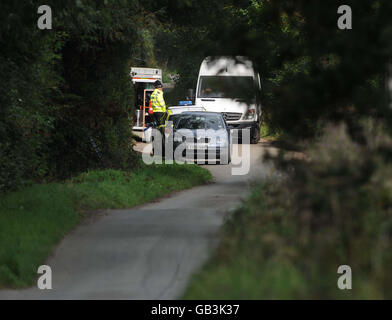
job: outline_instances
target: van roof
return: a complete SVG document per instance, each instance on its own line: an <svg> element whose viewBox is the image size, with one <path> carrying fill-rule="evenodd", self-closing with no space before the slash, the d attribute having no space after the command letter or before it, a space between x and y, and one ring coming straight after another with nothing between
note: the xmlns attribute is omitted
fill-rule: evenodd
<svg viewBox="0 0 392 320"><path fill-rule="evenodd" d="M255 72L253 68L253 64L252 61L245 57L241 56L232 57L230 56L217 56L213 57L208 57L204 59L201 65L200 69L199 76L212 76L216 75L223 76L255 76Z"/></svg>

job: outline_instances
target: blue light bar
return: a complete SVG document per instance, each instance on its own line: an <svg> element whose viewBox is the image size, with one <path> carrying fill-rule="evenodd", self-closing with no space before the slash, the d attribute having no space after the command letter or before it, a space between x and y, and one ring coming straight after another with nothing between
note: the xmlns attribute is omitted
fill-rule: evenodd
<svg viewBox="0 0 392 320"><path fill-rule="evenodd" d="M181 106L183 106L192 105L192 101L180 101L179 104Z"/></svg>

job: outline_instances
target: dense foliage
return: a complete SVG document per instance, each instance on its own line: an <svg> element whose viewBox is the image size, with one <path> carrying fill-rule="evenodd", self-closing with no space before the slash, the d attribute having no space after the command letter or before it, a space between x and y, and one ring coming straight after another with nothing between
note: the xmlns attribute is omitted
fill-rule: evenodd
<svg viewBox="0 0 392 320"><path fill-rule="evenodd" d="M141 9L137 0L119 1L49 1L53 14L53 30L38 30L37 25L39 1L2 1L0 13L1 26L0 33L1 44L0 53L0 104L1 108L0 129L1 134L0 157L0 190L12 188L29 179L41 179L45 177L62 177L94 167L130 167L135 163L131 150L131 125L129 117L133 103L131 82L128 76L132 55L137 55L143 50L141 33L144 26L140 16Z"/></svg>

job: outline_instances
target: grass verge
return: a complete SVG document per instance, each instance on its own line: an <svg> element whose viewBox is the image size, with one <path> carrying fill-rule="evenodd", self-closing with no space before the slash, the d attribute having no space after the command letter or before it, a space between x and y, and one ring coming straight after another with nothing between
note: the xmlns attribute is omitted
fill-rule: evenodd
<svg viewBox="0 0 392 320"><path fill-rule="evenodd" d="M195 165L153 165L142 167L133 172L126 172L118 170L110 170L90 171L63 183L36 184L6 195L0 198L0 287L23 287L33 284L36 278L38 266L43 264L54 246L73 228L81 221L83 210L130 208L150 201L179 190L185 189L208 182L213 178L207 170Z"/></svg>

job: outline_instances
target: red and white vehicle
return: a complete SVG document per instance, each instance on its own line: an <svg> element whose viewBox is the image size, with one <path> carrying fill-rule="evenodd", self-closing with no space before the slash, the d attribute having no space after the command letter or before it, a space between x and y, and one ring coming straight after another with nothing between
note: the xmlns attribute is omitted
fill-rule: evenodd
<svg viewBox="0 0 392 320"><path fill-rule="evenodd" d="M132 67L130 73L135 89L135 95L136 93L135 102L136 112L133 130L144 130L144 129L149 121L149 116L148 112L151 93L154 91L154 82L158 80L162 82L162 70L154 68Z"/></svg>
<svg viewBox="0 0 392 320"><path fill-rule="evenodd" d="M132 80L134 84L139 83L153 83L158 80L162 81L162 70L160 69L150 68L136 67L132 67L131 70L131 74Z"/></svg>

